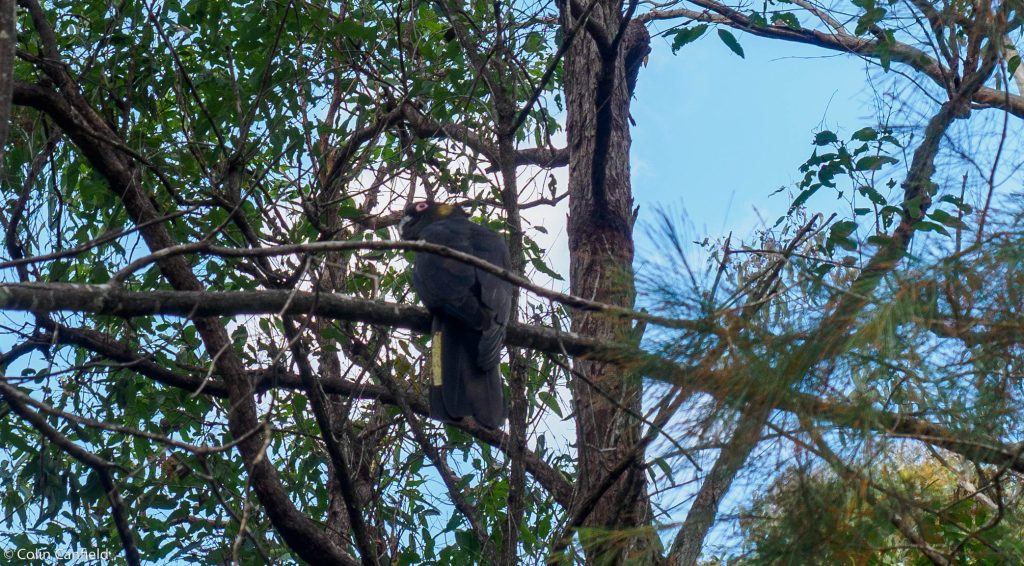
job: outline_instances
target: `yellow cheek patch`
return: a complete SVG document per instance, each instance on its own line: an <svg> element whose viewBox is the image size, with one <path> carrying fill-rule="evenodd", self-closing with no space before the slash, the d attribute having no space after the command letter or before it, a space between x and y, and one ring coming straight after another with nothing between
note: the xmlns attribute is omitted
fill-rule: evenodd
<svg viewBox="0 0 1024 566"><path fill-rule="evenodd" d="M449 216L453 212L454 206L447 204L439 204L436 209L439 216L444 217Z"/></svg>
<svg viewBox="0 0 1024 566"><path fill-rule="evenodd" d="M432 341L431 372L433 385L438 387L442 385L442 333L439 331L433 334Z"/></svg>

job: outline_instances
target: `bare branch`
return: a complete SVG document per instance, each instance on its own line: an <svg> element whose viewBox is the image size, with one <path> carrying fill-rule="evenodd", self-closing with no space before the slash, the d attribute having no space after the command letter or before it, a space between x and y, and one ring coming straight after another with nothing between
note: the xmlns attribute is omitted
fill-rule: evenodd
<svg viewBox="0 0 1024 566"><path fill-rule="evenodd" d="M496 167L499 162L499 153L496 145L463 125L444 123L434 120L409 103L403 103L400 107L402 116L417 137L424 138L446 138L463 144L472 150L481 154ZM553 168L562 167L568 164L568 148L527 148L514 151L516 166L534 165L545 168Z"/></svg>
<svg viewBox="0 0 1024 566"><path fill-rule="evenodd" d="M579 309L607 315L640 320L663 327L716 333L706 322L662 317L643 312L553 291L537 285L508 269L501 268L473 255L443 246L422 241L331 241L258 248L234 248L215 246L203 240L197 243L168 247L134 261L114 274L108 287L118 286L130 274L149 264L182 255L200 252L222 257L267 257L306 253L317 253L350 250L410 250L435 254L455 259L493 274L539 296Z"/></svg>

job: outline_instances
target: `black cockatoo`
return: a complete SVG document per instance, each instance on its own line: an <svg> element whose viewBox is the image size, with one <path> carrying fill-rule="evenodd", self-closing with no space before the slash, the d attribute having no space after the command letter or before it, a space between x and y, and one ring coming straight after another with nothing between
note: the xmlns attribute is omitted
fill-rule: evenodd
<svg viewBox="0 0 1024 566"><path fill-rule="evenodd" d="M515 289L510 283L492 274L457 260L417 251L413 269L413 285L420 299L433 316L430 403L432 417L444 421L455 421L470 415L483 426L494 429L501 427L507 415L499 363ZM510 268L511 262L507 245L500 235L471 221L459 206L420 202L407 207L399 228L403 239L424 241L449 247L478 257L500 267Z"/></svg>

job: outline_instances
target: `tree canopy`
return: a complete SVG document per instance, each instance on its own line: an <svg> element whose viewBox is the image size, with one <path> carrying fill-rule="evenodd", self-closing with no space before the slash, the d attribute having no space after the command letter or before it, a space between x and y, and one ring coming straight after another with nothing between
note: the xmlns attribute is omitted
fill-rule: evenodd
<svg viewBox="0 0 1024 566"><path fill-rule="evenodd" d="M1024 78L1018 52L1024 15L1020 1L778 0L750 4L711 1L399 2L0 0L0 226L0 550L39 564L60 550L110 551L124 563L497 564L695 564L700 562L1013 563L1023 559L1020 478L1023 472L1024 263L1019 136ZM631 178L631 108L654 41L668 42L677 57L706 35L742 58L748 36L813 46L823 54L862 59L877 95L876 115L846 132L822 129L810 141L788 212L750 234L692 234L667 212L657 230L658 250L636 271L635 206ZM411 293L410 258L419 250L488 270L520 288L502 365L511 414L503 431L464 421L446 425L428 419L429 316ZM395 241L402 210L418 199L457 204L509 242L511 270L424 242ZM565 231L569 269L561 274L550 260L551 233ZM680 152L701 140L681 135Z"/></svg>

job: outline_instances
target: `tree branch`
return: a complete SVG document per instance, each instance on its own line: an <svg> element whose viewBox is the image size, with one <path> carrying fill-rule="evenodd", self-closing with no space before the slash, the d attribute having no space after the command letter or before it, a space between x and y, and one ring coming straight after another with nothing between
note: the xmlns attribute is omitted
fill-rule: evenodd
<svg viewBox="0 0 1024 566"><path fill-rule="evenodd" d="M441 138L450 139L463 144L482 155L493 164L499 163L497 146L461 124L449 124L439 122L424 114L410 103L403 103L400 108L402 116L410 127L414 135L421 138ZM563 167L568 164L568 148L526 148L515 151L515 162L517 166L533 165L545 168Z"/></svg>
<svg viewBox="0 0 1024 566"><path fill-rule="evenodd" d="M243 291L227 293L158 291L143 293L129 293L102 286L58 284L0 284L0 310L41 311L75 311L126 317L156 314L184 316L199 312L209 316L229 316L237 314L307 314L384 325L425 333L430 332L430 314L420 307L353 299L334 294L320 295L282 291ZM702 391L718 399L733 402L762 397L767 384L730 375L710 364L688 368L628 345L604 343L575 334L544 327L516 324L509 326L505 343L511 345L628 366L637 374ZM882 432L913 438L963 455L971 460L999 465L1024 473L1024 459L1018 446L982 437L964 440L963 435L930 422L905 415L881 411L862 405L829 402L805 393L788 390L773 401L776 409L798 414L805 414L842 425L861 427L867 425ZM131 369L163 383L193 391L199 388L212 395L227 397L227 386L221 381L179 375L106 338L96 331L58 327L56 342L77 344L129 365ZM537 460L527 460L528 469L565 506L571 499L572 489L556 471ZM341 380L324 380L324 391L394 403L394 398L383 388ZM254 393L276 386L301 390L301 379L270 370L247 374ZM459 423L459 427L495 447L507 446L507 437L502 433ZM418 414L429 414L424 401L409 399ZM735 391L747 391L737 400Z"/></svg>
<svg viewBox="0 0 1024 566"><path fill-rule="evenodd" d="M39 342L76 345L119 363L123 367L160 383L192 392L201 391L208 395L224 398L228 396L227 387L221 378L210 379L204 375L175 373L139 354L137 348L129 347L98 331L60 326L50 326L54 335L41 337ZM552 467L534 452L527 450L523 453L525 467L535 479L562 507L568 507L574 489L561 472ZM320 379L325 394L342 395L355 399L375 400L392 406L398 402L391 391L381 386L342 379ZM250 372L253 393L261 393L275 388L300 391L304 389L301 378L294 374L272 368ZM487 429L465 420L449 425L459 428L478 439L504 451L509 449L510 441L507 435L498 430ZM429 410L426 397L405 395L413 411L422 416L429 416ZM558 333L546 333L542 340L553 340ZM430 325L428 314L420 311L426 327Z"/></svg>
<svg viewBox="0 0 1024 566"><path fill-rule="evenodd" d="M682 528L674 540L670 555L673 562L688 566L696 563L700 550L722 501L734 478L760 439L760 432L778 404L777 399L789 395L793 384L799 383L817 364L839 354L848 341L847 334L857 315L868 305L875 290L887 273L891 272L905 255L916 229L930 203L930 186L935 160L943 136L955 119L963 116L963 108L994 68L994 58L990 55L980 69L965 77L960 87L929 121L922 141L915 151L905 183L902 220L886 244L874 254L846 292L833 301L829 314L818 324L814 335L825 339L808 340L776 368L778 372L772 381L781 386L766 399L755 399L742 410L740 420L699 492Z"/></svg>
<svg viewBox="0 0 1024 566"><path fill-rule="evenodd" d="M205 241L168 247L136 260L112 275L107 287L116 288L132 273L147 265L182 255L201 252L220 257L262 257L279 256L302 253L317 253L350 250L408 250L430 253L454 259L493 274L539 296L582 310L643 321L663 327L717 333L716 329L705 322L657 316L644 312L549 290L537 285L509 269L499 267L473 255L444 246L421 241L330 241L257 248L238 248L215 246Z"/></svg>

